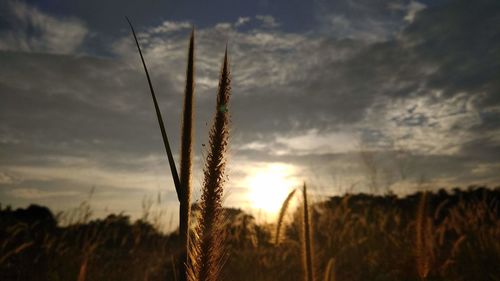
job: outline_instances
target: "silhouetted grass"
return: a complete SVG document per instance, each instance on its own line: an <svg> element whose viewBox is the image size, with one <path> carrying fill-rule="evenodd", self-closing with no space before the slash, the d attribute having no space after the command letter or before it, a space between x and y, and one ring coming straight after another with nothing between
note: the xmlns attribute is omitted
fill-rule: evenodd
<svg viewBox="0 0 500 281"><path fill-rule="evenodd" d="M417 271L419 276L422 280L426 280L433 262L434 256L433 230L431 218L428 217L428 211L427 192L422 192L418 207L416 219L416 241L415 245L416 249L416 259Z"/></svg>
<svg viewBox="0 0 500 281"><path fill-rule="evenodd" d="M190 209L192 162L193 132L194 112L193 108L194 92L194 27L191 34L188 51L188 57L186 73L186 81L183 112L181 136L180 171L180 179L178 175L161 114L153 87L133 26L128 18L127 19L132 31L139 54L145 71L154 105L170 167L179 202L179 234L180 244L183 245L177 259L177 275L180 281L187 281L187 269L190 238L189 239L190 219Z"/></svg>
<svg viewBox="0 0 500 281"><path fill-rule="evenodd" d="M219 83L214 121L209 136L209 148L204 171L204 179L201 198L201 213L197 230L197 236L192 254L193 260L190 275L191 280L216 281L221 271L224 242L220 235L222 222L222 200L225 177L226 153L228 143L229 131L229 121L228 104L231 91L228 60L226 47Z"/></svg>
<svg viewBox="0 0 500 281"><path fill-rule="evenodd" d="M332 257L328 262L325 270L324 277L323 281L335 281L335 274L334 269L335 265L335 261Z"/></svg>
<svg viewBox="0 0 500 281"><path fill-rule="evenodd" d="M27 209L14 210L7 208L0 209L0 280L77 280L86 254L89 253L85 271L86 280L128 281L137 280L161 281L174 279L172 255L180 246L177 233L161 234L148 222L140 220L132 222L125 215L111 215L104 219L96 219L60 227L50 211L42 207L32 206ZM308 200L314 240L317 276L327 277L333 265L335 281L363 281L367 280L416 281L421 279L415 265L415 212L421 205L422 194L418 193L404 198L393 196L373 196L361 194L330 198L311 204ZM450 193L442 191L427 193L428 221L434 227L434 262L430 263L427 280L446 281L468 281L472 280L495 281L500 274L500 246L498 240L500 232L500 188L494 190L480 188L467 191L456 190ZM228 257L218 280L258 281L303 281L301 251L301 230L303 206L294 211L294 220L283 228L282 242L276 246L274 234L275 225L256 224L252 217L240 210L222 209L226 216L219 237L224 243ZM85 250L90 246L95 247L89 252Z"/></svg>
<svg viewBox="0 0 500 281"><path fill-rule="evenodd" d="M190 222L190 218L191 214L190 209L192 165L193 130L194 114L193 106L194 94L194 27L190 37L188 56L188 60L186 74L186 85L185 89L181 141L181 152L180 173L181 195L179 215L179 230L181 245L185 245L180 256L178 269L180 281L187 281L187 275L188 253L190 248L189 244L190 240L189 236Z"/></svg>
<svg viewBox="0 0 500 281"><path fill-rule="evenodd" d="M307 188L305 182L302 189L303 197L303 212L302 216L303 220L302 225L302 257L304 265L303 267L304 273L304 281L315 281L315 270L313 261L314 257L314 251L311 231L312 230L309 213L309 207L307 193Z"/></svg>
<svg viewBox="0 0 500 281"><path fill-rule="evenodd" d="M279 242L281 230L283 226L283 223L284 217L288 209L290 203L297 190L298 189L293 189L288 195L286 199L284 201L280 209L277 222L275 237L275 244L278 244Z"/></svg>
<svg viewBox="0 0 500 281"><path fill-rule="evenodd" d="M150 91L154 106L162 137L166 153L167 153L168 160L178 199L181 203L182 199L182 193L180 181L170 146L160 109L159 108L156 96L151 80L140 46L136 36L134 28L132 24L128 18L126 18L129 24L137 47L141 60L146 76Z"/></svg>

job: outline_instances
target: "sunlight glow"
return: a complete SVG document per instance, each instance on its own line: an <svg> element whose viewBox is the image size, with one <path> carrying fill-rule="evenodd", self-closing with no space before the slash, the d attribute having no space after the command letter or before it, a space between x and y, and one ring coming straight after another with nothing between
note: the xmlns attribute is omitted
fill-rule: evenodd
<svg viewBox="0 0 500 281"><path fill-rule="evenodd" d="M271 163L258 168L251 172L251 173L247 179L247 185L249 189L249 198L253 208L263 211L274 217L279 211L283 202L291 190L298 185L299 181L293 176L295 168L291 165L280 163Z"/></svg>

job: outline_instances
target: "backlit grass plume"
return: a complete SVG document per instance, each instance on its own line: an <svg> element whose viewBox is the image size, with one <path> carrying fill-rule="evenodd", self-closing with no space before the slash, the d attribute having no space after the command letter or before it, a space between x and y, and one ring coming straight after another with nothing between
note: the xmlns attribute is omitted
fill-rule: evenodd
<svg viewBox="0 0 500 281"><path fill-rule="evenodd" d="M315 281L314 275L313 256L313 248L311 232L312 230L309 214L309 207L307 197L307 188L304 182L303 189L303 213L302 236L302 255L304 271L304 281Z"/></svg>
<svg viewBox="0 0 500 281"><path fill-rule="evenodd" d="M276 229L275 239L275 243L276 245L279 243L281 230L285 214L291 201L297 190L298 189L295 189L290 192L285 200L282 205L278 218Z"/></svg>
<svg viewBox="0 0 500 281"><path fill-rule="evenodd" d="M194 93L194 28L190 37L186 75L186 82L184 102L182 126L181 145L180 179L181 189L179 216L179 227L180 243L183 248L180 256L178 268L180 281L187 281L186 266L188 264L189 238L189 231L191 186L192 169L193 125L194 113L193 109Z"/></svg>
<svg viewBox="0 0 500 281"><path fill-rule="evenodd" d="M324 275L324 281L335 281L335 274L334 270L335 264L335 260L334 258L330 258L327 264Z"/></svg>
<svg viewBox="0 0 500 281"><path fill-rule="evenodd" d="M201 200L201 214L197 228L197 239L192 252L192 263L190 269L190 280L211 281L217 281L222 266L223 244L220 233L222 210L222 205L223 187L225 179L226 153L228 143L229 129L229 124L228 103L230 95L230 80L226 47L222 69L220 77L217 96L216 111L213 123L209 135L209 148L204 171L204 179Z"/></svg>
<svg viewBox="0 0 500 281"><path fill-rule="evenodd" d="M415 244L417 273L421 280L426 280L430 271L432 264L434 260L434 249L432 223L432 219L428 215L428 195L426 191L423 191L418 206L416 221L416 242Z"/></svg>

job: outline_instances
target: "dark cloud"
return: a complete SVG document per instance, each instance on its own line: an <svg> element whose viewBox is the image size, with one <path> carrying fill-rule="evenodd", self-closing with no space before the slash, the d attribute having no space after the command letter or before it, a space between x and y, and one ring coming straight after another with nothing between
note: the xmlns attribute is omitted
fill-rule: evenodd
<svg viewBox="0 0 500 281"><path fill-rule="evenodd" d="M488 93L483 105L499 102L497 93L500 89L500 82L496 78L500 72L500 32L497 27L500 23L500 2L492 0L482 0L473 2L461 0L451 2L447 5L425 10L418 14L417 20L406 28L403 34L403 40L412 45L412 50L417 53L418 59L437 66L436 70L428 80L428 86L442 90L445 95L454 95L461 92L475 94Z"/></svg>
<svg viewBox="0 0 500 281"><path fill-rule="evenodd" d="M313 1L288 0L258 1L239 1L217 0L208 2L196 0L178 1L165 1L149 0L141 2L130 0L109 0L104 2L97 0L75 0L70 2L62 0L50 1L38 1L28 0L29 3L48 13L63 16L69 15L80 18L86 22L91 29L110 34L116 35L119 30L127 29L123 16L130 16L139 26L155 26L166 20L173 21L183 21L188 20L201 28L209 27L222 22L236 22L239 17L252 17L256 15L270 15L277 19L285 24L285 28L297 31L310 28L314 20L313 8Z"/></svg>
<svg viewBox="0 0 500 281"><path fill-rule="evenodd" d="M201 155L214 108L214 97L225 42L228 38L234 93L229 108L233 118L231 156L235 163L232 173L239 188L248 168L262 162L290 163L304 175L329 178L342 176L366 190L366 172L360 152L364 149L375 154L381 184L398 189L398 183L416 184L423 176L437 184L456 185L477 182L495 183L500 147L499 98L500 87L497 77L500 72L499 5L496 1L469 2L459 0L419 6L412 1L358 1L314 2L322 11L315 14L322 25L309 32L290 32L287 15L270 12L277 3L253 3L247 12L237 13L243 6L228 4L235 17L200 18L206 25L197 29L196 155ZM18 190L17 196L48 198L58 192L63 196L81 196L81 190L99 182L115 195L120 184L135 196L143 189L151 191L162 181L169 181L163 149L146 83L130 33L114 22L107 27L103 19L112 12L110 1L92 16L97 1L77 2L74 7L66 3L38 5L39 12L50 10L53 20L64 22L63 14L79 20L93 33L100 33L112 43L105 46L107 56L82 55L78 47L66 52L54 52L46 48L16 48L11 38L31 38L20 30L3 29L0 46L10 46L0 51L0 176L2 198L14 198L13 190ZM135 6L119 5L114 16L118 22L119 13L135 11L143 47L174 149L178 146L178 132L189 22L193 19L180 13L167 23L159 11L176 5L181 11L186 4L158 3L149 5L159 10L146 19L146 5ZM349 29L342 30L345 34L325 32L323 20L341 16L349 20ZM403 166L409 170L404 179L397 170ZM201 171L203 159L199 156L196 169ZM112 36L102 34L123 29ZM89 49L89 38L81 43ZM65 185L71 185L69 192L63 193ZM373 31L374 39L365 34Z"/></svg>
<svg viewBox="0 0 500 281"><path fill-rule="evenodd" d="M341 38L354 38L359 40L376 41L384 41L393 37L404 27L406 22L412 21L416 13L427 6L420 2L405 0L347 0L335 1L315 0L316 18L320 24L323 32Z"/></svg>
<svg viewBox="0 0 500 281"><path fill-rule="evenodd" d="M79 49L86 38L88 34L88 29L82 21L76 18L67 17L60 19L54 17L43 13L36 8L19 1L5 1L0 4L0 17L4 19L0 23L0 36L2 39L0 42L0 50L19 50L35 52L62 53L71 53Z"/></svg>

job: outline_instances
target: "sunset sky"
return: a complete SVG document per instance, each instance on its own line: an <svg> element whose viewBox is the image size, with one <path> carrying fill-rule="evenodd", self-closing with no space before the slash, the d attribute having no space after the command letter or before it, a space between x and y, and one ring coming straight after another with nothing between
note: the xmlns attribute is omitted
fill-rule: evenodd
<svg viewBox="0 0 500 281"><path fill-rule="evenodd" d="M138 32L174 151L179 152L179 134L189 32L194 24L196 35L196 145L194 174L194 200L200 195L205 144L215 105L215 96L224 49L227 41L232 75L232 96L229 108L232 118L227 188L225 205L243 208L263 208L273 212L292 188L307 180L316 196L355 192L368 192L406 194L419 188L464 187L473 184L496 186L500 181L500 0L454 1L344 0L217 1L126 0L0 1L0 204L18 207L38 202L59 211L75 207L95 188L91 203L96 215L123 211L134 216L140 216L142 198L160 195L163 204L175 212L177 200L145 77L125 17L130 17ZM276 197L273 207L262 202Z"/></svg>

